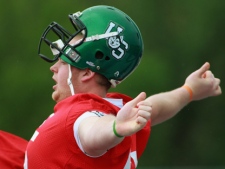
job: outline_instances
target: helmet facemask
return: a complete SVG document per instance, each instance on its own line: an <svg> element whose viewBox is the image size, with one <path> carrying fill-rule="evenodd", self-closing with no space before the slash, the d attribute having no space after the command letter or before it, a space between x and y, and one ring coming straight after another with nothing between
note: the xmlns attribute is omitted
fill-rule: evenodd
<svg viewBox="0 0 225 169"><path fill-rule="evenodd" d="M75 33L71 33L56 22L52 22L46 29L42 35L40 41L38 51L39 56L43 59L48 62L53 62L57 61L60 56L60 55L64 55L73 61L73 62L80 58L78 53L79 53L75 48L80 45L82 44L85 39L87 34L87 30L85 26L79 19L80 12L79 12L69 15L69 18L72 24L73 28L72 32L74 32L74 28L76 30ZM82 38L74 44L70 44L71 40L73 40L75 36L79 36ZM70 50L68 52L68 49L73 49L72 51ZM49 46L51 50L50 52L49 50Z"/></svg>

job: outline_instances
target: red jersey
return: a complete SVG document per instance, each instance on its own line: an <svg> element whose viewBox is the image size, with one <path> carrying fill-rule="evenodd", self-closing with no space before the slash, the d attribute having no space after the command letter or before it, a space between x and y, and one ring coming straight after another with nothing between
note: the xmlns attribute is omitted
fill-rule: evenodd
<svg viewBox="0 0 225 169"><path fill-rule="evenodd" d="M23 167L25 151L28 141L25 140L19 137L14 135L0 130L0 168L3 169L22 169Z"/></svg>
<svg viewBox="0 0 225 169"><path fill-rule="evenodd" d="M150 123L142 130L133 136L125 137L122 142L99 157L91 157L82 152L75 139L73 127L76 120L84 113L88 111L98 111L107 114L112 114L116 115L119 110L119 108L100 97L93 94L76 94L56 104L54 108L54 113L47 119L43 123L36 131L29 143L27 147L24 168L29 169L70 169L74 168L87 169L95 168L100 169L106 169L115 168L119 169L128 168L135 168L137 161L136 159L141 155L146 145L150 131ZM118 94L110 94L106 97L122 98L126 102L132 99L127 96ZM141 144L137 142L136 136L141 137Z"/></svg>

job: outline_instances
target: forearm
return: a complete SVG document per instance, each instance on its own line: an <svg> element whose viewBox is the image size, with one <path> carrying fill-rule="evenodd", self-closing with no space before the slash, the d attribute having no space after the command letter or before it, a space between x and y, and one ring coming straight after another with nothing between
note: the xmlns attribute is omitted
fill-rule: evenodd
<svg viewBox="0 0 225 169"><path fill-rule="evenodd" d="M155 125L160 123L172 117L177 114L180 110L190 102L190 100L201 100L211 96L216 96L221 94L222 92L220 86L220 79L214 77L214 76L210 70L209 72L210 65L207 61L202 67L191 74L186 78L184 85L188 87L186 88L184 87L178 88L172 91L159 94L151 96L152 97L147 98L147 101L152 103L153 112L152 113L152 125Z"/></svg>
<svg viewBox="0 0 225 169"><path fill-rule="evenodd" d="M151 120L151 124L154 125L161 123L169 119L175 115L184 107L190 102L190 94L185 88L181 87L171 91L158 94L150 96L146 100L152 103L152 109Z"/></svg>

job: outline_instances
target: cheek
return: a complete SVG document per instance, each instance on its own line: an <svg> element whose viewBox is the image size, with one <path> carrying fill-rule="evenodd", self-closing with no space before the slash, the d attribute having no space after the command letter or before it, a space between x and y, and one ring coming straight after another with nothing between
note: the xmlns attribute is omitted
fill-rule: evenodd
<svg viewBox="0 0 225 169"><path fill-rule="evenodd" d="M67 87L68 86L67 81L68 75L65 71L65 73L61 72L63 73L59 74L59 76L58 83L60 87Z"/></svg>
<svg viewBox="0 0 225 169"><path fill-rule="evenodd" d="M67 84L68 72L68 67L64 65L62 66L60 66L58 70L57 77L57 83L59 84L57 84L60 88L64 88L68 86Z"/></svg>
<svg viewBox="0 0 225 169"><path fill-rule="evenodd" d="M70 96L71 96L71 92L68 84L67 83L67 77L64 76L64 77L59 80L57 85L57 89L55 93L56 93L60 100L62 100Z"/></svg>

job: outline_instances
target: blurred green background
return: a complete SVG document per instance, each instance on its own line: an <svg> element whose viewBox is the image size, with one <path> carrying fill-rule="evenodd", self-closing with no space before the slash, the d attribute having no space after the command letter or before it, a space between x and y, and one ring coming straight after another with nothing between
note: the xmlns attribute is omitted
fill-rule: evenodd
<svg viewBox="0 0 225 169"><path fill-rule="evenodd" d="M37 54L39 40L42 33L49 23L55 21L66 27L70 25L67 14L79 11L91 6L101 4L114 6L124 11L137 23L142 33L145 45L145 50L142 62L136 71L115 89L111 90L124 93L133 97L143 90L149 95L170 90L182 85L189 74L200 67L204 62L209 61L214 75L222 80L221 87L224 88L225 54L225 0L133 0L125 1L117 0L111 1L107 0L83 1L73 0L56 1L50 0L23 0L19 1L8 0L0 2L0 37L1 41L0 50L1 54L0 69L0 129L16 134L26 139L30 138L35 130L53 111L54 103L51 98L53 83L52 74L49 70L50 64L40 59ZM202 166L215 168L225 166L225 126L224 95L193 102L183 109L177 116L162 124L153 127L151 137L145 153L139 162L139 168L169 167L173 168L180 167Z"/></svg>

